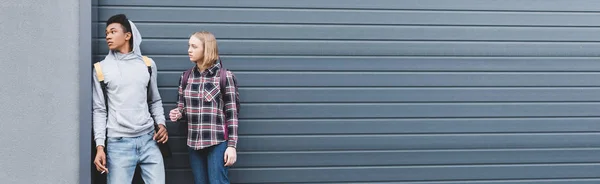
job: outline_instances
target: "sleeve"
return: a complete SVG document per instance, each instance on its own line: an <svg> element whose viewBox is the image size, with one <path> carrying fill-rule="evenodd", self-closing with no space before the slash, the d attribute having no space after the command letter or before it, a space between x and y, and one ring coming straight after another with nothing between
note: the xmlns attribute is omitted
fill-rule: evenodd
<svg viewBox="0 0 600 184"><path fill-rule="evenodd" d="M182 84L183 77L185 73L184 71L180 77L178 89L178 96L177 107L181 113L182 115L182 119L185 119L185 111L184 94L184 90Z"/></svg>
<svg viewBox="0 0 600 184"><path fill-rule="evenodd" d="M93 73L93 77L92 96L93 100L92 104L93 112L93 123L94 139L96 143L96 146L104 146L106 136L107 114L107 110L105 104L105 100L101 85L96 75L96 71L94 69Z"/></svg>
<svg viewBox="0 0 600 184"><path fill-rule="evenodd" d="M225 108L226 120L228 131L228 146L236 148L238 140L238 110L236 105L237 103L237 95L239 94L235 86L236 86L235 81L236 83L235 77L232 72L228 71L227 74L227 81L225 89L226 91L223 99L225 104Z"/></svg>
<svg viewBox="0 0 600 184"><path fill-rule="evenodd" d="M166 126L166 120L164 114L164 110L162 100L160 95L159 92L157 84L157 67L154 61L152 59L152 73L149 90L151 90L151 100L149 103L148 101L151 114L157 124L161 124Z"/></svg>

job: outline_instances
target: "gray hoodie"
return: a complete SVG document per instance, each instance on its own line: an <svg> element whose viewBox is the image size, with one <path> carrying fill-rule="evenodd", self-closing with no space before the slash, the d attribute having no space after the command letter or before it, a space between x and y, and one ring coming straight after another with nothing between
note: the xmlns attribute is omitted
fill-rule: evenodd
<svg viewBox="0 0 600 184"><path fill-rule="evenodd" d="M136 137L154 131L154 124L153 117L157 124L165 124L164 109L163 111L162 102L157 85L157 71L156 64L152 60L152 74L149 91L151 89L151 103L149 107L147 100L147 87L150 76L146 66L143 61L140 46L142 39L140 34L135 25L130 21L134 41L133 48L133 52L126 54L110 51L103 61L100 63L107 87L108 105L108 118L107 120L104 96L99 82L97 78L95 69L93 75L94 79L93 90L93 125L95 141L97 146L103 145L106 138L106 132L108 137Z"/></svg>

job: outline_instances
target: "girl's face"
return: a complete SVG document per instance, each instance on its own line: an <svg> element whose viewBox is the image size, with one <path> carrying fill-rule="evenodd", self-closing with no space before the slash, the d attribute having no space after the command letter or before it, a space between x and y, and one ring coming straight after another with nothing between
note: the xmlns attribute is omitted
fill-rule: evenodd
<svg viewBox="0 0 600 184"><path fill-rule="evenodd" d="M200 62L202 62L202 60L204 56L204 45L202 41L194 36L191 36L189 40L188 47L188 53L190 60L191 61L195 63Z"/></svg>

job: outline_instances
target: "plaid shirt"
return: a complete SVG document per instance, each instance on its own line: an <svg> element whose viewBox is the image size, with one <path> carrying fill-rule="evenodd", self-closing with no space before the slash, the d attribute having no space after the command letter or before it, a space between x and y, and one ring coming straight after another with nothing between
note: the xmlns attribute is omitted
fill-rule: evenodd
<svg viewBox="0 0 600 184"><path fill-rule="evenodd" d="M179 93L178 108L183 115L188 121L188 132L187 145L191 148L197 150L205 148L227 141L229 147L236 147L238 138L238 121L236 105L236 96L238 93L235 89L234 84L234 76L231 72L227 72L226 92L222 93L219 84L220 79L219 75L220 64L219 63L201 73L194 67L193 72L189 75L187 87L183 90L181 85L178 90ZM226 128L228 135L227 139L225 135ZM180 80L184 77L181 75Z"/></svg>

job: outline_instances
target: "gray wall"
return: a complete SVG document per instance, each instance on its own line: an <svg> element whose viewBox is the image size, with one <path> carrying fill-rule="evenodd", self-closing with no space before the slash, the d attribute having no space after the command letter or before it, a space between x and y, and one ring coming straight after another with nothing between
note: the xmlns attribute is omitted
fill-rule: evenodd
<svg viewBox="0 0 600 184"><path fill-rule="evenodd" d="M88 164L80 162L80 136L90 136L89 132L80 134L80 121L89 124L89 108L82 114L80 108L90 103L80 99L89 87L89 62L91 54L90 45L90 14L91 6L87 3L81 3L77 0L41 1L3 0L0 4L0 25L2 32L0 36L0 85L0 116L2 127L0 131L0 183L28 184L33 183L79 183L81 176L85 184L86 173L80 173L80 167L90 168ZM89 151L89 143L85 149Z"/></svg>
<svg viewBox="0 0 600 184"><path fill-rule="evenodd" d="M340 0L317 0L297 1L263 0L244 1L104 0L99 4L99 20L105 20L113 14L125 13L136 22L145 39L142 48L144 53L154 58L159 66L159 82L167 111L174 106L178 76L191 65L186 56L187 37L194 31L207 30L214 32L218 38L225 65L235 72L239 80L243 104L239 150L239 162L230 173L233 183L393 183L464 184L588 184L600 182L600 79L600 63L596 57L600 55L599 20L600 2L591 0L573 1L561 0L407 0L403 1L385 0L354 1ZM184 139L169 122L176 157L167 161L168 177L171 183L191 183ZM107 52L103 42L97 44L99 57Z"/></svg>

